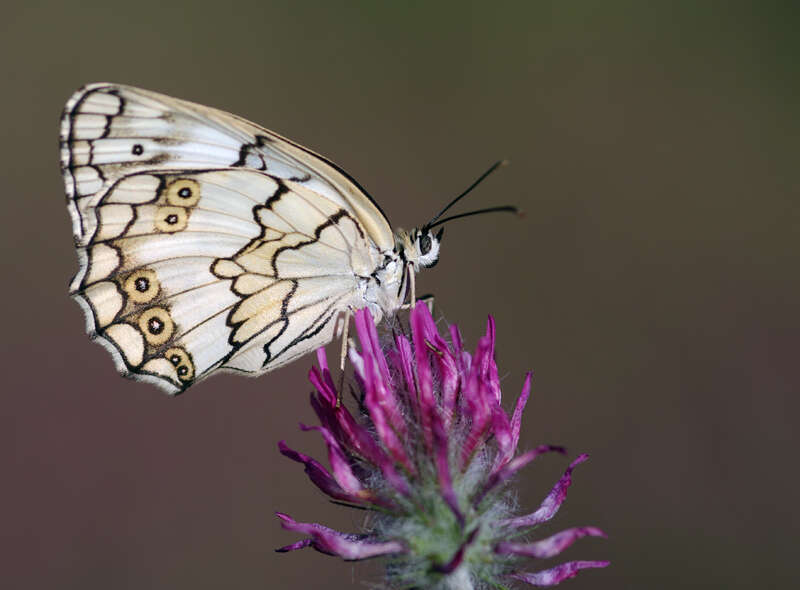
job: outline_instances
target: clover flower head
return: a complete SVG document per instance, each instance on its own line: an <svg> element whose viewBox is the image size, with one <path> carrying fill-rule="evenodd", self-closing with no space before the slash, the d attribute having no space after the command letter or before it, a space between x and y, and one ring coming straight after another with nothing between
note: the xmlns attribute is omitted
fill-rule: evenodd
<svg viewBox="0 0 800 590"><path fill-rule="evenodd" d="M494 358L495 328L492 317L473 355L465 351L457 327L449 326L449 342L439 332L427 307L419 303L410 313L410 338L396 333L383 349L372 317L367 310L358 311L354 317L361 351L349 350L358 390L358 411L352 413L342 403L322 349L318 353L318 366L312 369L309 377L316 390L310 399L321 425L299 427L319 432L326 444L330 468L280 442L280 453L304 465L311 482L336 502L367 510L363 530L356 534L341 533L316 523L299 522L282 513L277 513L283 528L305 535L301 540L277 550L283 552L309 547L350 561L382 556L387 559L386 582L389 588L427 588L452 589L509 588L515 581L534 586L552 586L577 574L580 569L606 567L607 561L573 561L531 572L525 562L553 557L584 536L606 536L598 527L573 527L542 539L531 540L532 531L555 515L567 494L574 468L588 458L584 453L575 458L535 511L524 515L515 515L515 494L509 483L521 468L546 452L566 453L562 446L542 445L519 454L518 449L522 414L530 393L531 375L527 376L511 416L502 409L500 383Z"/></svg>

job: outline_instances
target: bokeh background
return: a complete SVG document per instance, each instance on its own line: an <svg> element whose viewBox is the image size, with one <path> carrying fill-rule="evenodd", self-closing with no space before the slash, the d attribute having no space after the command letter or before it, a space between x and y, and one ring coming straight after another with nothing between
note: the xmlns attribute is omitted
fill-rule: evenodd
<svg viewBox="0 0 800 590"><path fill-rule="evenodd" d="M478 189L464 208L516 203L528 213L523 221L504 215L459 221L448 229L439 266L419 276L420 290L435 293L442 318L459 324L473 345L491 312L497 318L500 366L508 399L516 396L526 370L535 369L535 391L524 421L522 444L559 443L593 457L576 471L570 497L551 528L595 523L610 533L608 541L585 539L565 553L565 559L611 559L611 568L582 573L568 588L777 588L797 584L798 478L797 474L800 325L798 137L798 24L792 2L301 2L37 1L5 3L0 21L2 208L2 399L0 413L0 571L6 588L192 588L358 588L378 571L308 551L279 556L272 550L297 538L279 528L273 510L353 531L362 516L331 505L275 447L279 439L319 456L323 450L315 435L297 432L297 421L315 422L307 403L309 358L256 381L228 375L209 379L177 399L118 377L106 352L85 337L81 311L65 294L76 265L58 161L58 121L63 104L74 89L93 80L129 83L231 111L283 133L341 163L378 199L396 227L420 224L494 160L508 157L513 163ZM521 505L534 508L563 470L566 460L546 456L519 477Z"/></svg>

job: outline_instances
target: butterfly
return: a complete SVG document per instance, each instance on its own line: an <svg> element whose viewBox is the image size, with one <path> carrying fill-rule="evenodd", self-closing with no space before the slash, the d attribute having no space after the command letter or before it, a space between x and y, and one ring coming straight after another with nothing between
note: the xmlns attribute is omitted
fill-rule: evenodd
<svg viewBox="0 0 800 590"><path fill-rule="evenodd" d="M356 309L369 308L376 320L395 314L413 294L415 272L437 264L443 228L434 233L434 226L461 215L439 219L447 208L418 230L394 232L381 208L351 176L331 161L275 133L229 113L130 86L102 83L82 87L67 102L61 124L61 161L79 266L69 291L84 311L88 335L109 350L120 373L177 394L216 371L227 370L257 375L275 369L333 340L338 319ZM497 163L450 205L497 167ZM481 212L514 208L496 207Z"/></svg>

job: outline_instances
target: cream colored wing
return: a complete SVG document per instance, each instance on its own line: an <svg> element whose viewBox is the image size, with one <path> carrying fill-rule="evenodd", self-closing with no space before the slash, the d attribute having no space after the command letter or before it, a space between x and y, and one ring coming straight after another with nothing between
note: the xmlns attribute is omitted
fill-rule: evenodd
<svg viewBox="0 0 800 590"><path fill-rule="evenodd" d="M152 382L175 394L219 368L258 374L287 362L331 340L336 314L361 301L362 278L374 270L382 253L394 248L392 231L383 213L360 186L336 165L293 142L231 114L140 89L112 84L93 84L77 92L66 105L61 128L62 166L80 266L70 290L85 310L89 334L110 350L121 373Z"/></svg>
<svg viewBox="0 0 800 590"><path fill-rule="evenodd" d="M75 235L80 243L86 243L93 235L94 221L89 213L115 181L136 172L146 170L188 170L224 168L249 168L265 171L271 176L296 182L345 209L357 218L380 251L391 251L395 245L392 230L380 208L357 182L336 164L281 136L229 113L133 87L103 83L90 85L75 93L66 104L61 130L62 166Z"/></svg>
<svg viewBox="0 0 800 590"><path fill-rule="evenodd" d="M355 217L339 205L293 181L272 178L262 172L240 169L133 173L115 182L91 211L94 234L88 243L77 246L82 267L72 284L72 293L85 309L89 333L111 351L119 370L127 375L154 383L175 394L219 368L257 373L273 369L331 340L337 314L358 302L358 279L353 273L353 266L374 264L377 253Z"/></svg>

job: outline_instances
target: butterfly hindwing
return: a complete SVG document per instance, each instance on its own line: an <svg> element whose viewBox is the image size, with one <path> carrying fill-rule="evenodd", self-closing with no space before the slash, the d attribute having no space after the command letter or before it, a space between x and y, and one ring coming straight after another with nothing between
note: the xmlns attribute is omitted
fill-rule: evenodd
<svg viewBox="0 0 800 590"><path fill-rule="evenodd" d="M155 382L172 392L180 391L218 367L257 373L279 366L331 339L335 316L353 302L357 287L351 265L369 251L355 219L336 205L290 182L272 178L255 170L222 170L198 172L142 172L118 180L92 209L95 236L79 249L83 265L72 285L72 293L85 307L89 331L113 352L120 371ZM306 215L292 214L301 207Z"/></svg>

